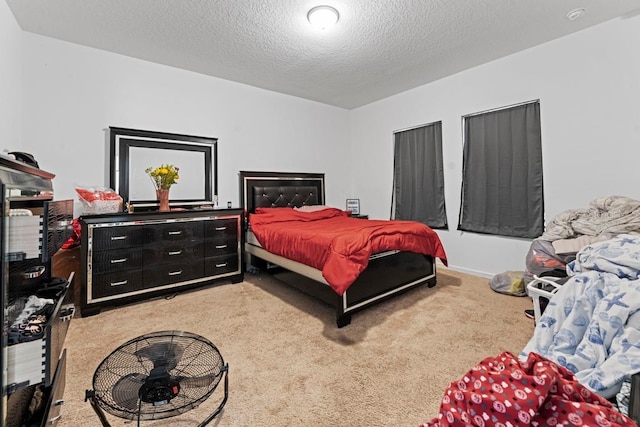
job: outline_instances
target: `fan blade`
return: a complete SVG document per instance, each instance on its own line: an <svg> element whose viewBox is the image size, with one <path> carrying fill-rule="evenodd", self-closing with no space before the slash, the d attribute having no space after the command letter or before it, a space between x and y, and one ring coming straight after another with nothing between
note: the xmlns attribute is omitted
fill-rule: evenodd
<svg viewBox="0 0 640 427"><path fill-rule="evenodd" d="M131 373L119 379L113 387L111 392L114 402L120 406L131 411L138 410L139 390L147 378L146 374L136 373Z"/></svg>
<svg viewBox="0 0 640 427"><path fill-rule="evenodd" d="M208 387L215 381L218 376L221 376L221 372L213 373L196 377L185 377L183 376L173 378L179 382L182 387Z"/></svg>
<svg viewBox="0 0 640 427"><path fill-rule="evenodd" d="M175 368L178 364L183 352L183 348L175 342L158 342L152 344L147 347L137 350L134 354L139 357L144 357L152 361L155 368L162 367L167 372Z"/></svg>

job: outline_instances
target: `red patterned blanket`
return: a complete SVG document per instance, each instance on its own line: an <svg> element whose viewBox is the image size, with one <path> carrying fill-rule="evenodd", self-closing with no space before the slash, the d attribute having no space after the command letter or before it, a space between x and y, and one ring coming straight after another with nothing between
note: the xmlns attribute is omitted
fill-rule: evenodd
<svg viewBox="0 0 640 427"><path fill-rule="evenodd" d="M581 385L570 371L536 353L530 353L526 361L522 362L511 353L505 352L498 356L486 358L468 372L462 379L452 382L445 392L438 416L420 427L478 426L483 427L530 426L545 427L550 426L631 427L636 425L631 419L617 411L610 402Z"/></svg>

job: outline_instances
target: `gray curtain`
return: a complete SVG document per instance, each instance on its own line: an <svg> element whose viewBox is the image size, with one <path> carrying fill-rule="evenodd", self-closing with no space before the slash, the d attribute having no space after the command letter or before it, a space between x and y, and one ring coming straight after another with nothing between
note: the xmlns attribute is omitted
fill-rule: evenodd
<svg viewBox="0 0 640 427"><path fill-rule="evenodd" d="M442 126L441 121L425 126L395 133L394 150L394 180L392 217L396 219L417 221L436 229L448 229L445 206L443 164L442 151Z"/></svg>
<svg viewBox="0 0 640 427"><path fill-rule="evenodd" d="M543 233L544 225L543 173L542 162L540 116L540 105L537 101L517 106L471 116L464 119L463 175L461 204L458 230L524 238L537 238Z"/></svg>

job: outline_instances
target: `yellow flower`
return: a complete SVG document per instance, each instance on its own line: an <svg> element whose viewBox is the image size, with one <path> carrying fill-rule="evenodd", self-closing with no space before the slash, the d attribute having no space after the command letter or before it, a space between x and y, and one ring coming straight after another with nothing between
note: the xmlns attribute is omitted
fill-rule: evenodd
<svg viewBox="0 0 640 427"><path fill-rule="evenodd" d="M145 171L151 179L156 189L170 189L173 184L177 184L177 180L180 178L179 173L179 168L171 164L164 164L154 168L149 166Z"/></svg>

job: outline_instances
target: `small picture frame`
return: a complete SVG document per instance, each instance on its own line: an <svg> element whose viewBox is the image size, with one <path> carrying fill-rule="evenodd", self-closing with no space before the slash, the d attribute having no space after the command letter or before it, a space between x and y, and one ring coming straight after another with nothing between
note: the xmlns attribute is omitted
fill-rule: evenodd
<svg viewBox="0 0 640 427"><path fill-rule="evenodd" d="M360 215L360 199L346 199L346 210L351 212L352 213L350 214L355 216Z"/></svg>

